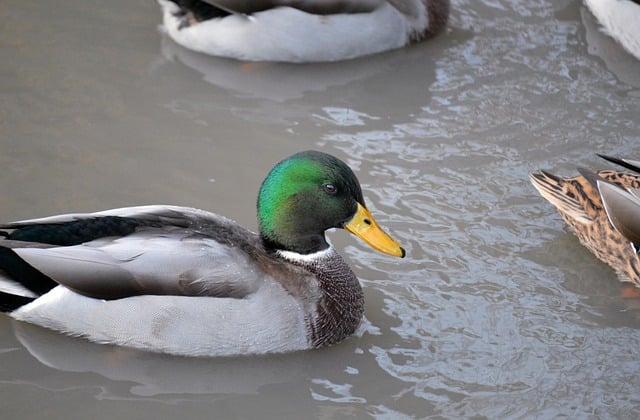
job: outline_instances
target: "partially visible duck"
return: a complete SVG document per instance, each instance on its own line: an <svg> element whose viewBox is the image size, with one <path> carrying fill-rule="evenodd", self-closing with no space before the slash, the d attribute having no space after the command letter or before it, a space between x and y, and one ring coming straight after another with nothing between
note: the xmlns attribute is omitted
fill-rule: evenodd
<svg viewBox="0 0 640 420"><path fill-rule="evenodd" d="M581 176L570 178L561 178L544 171L539 171L529 175L534 186L546 200L555 206L563 218L576 234L582 244L600 259L614 269L622 281L628 281L640 288L640 162L599 155L605 159L620 165L631 171L602 170L593 172L580 168Z"/></svg>
<svg viewBox="0 0 640 420"><path fill-rule="evenodd" d="M343 228L359 237L376 249L389 255L404 257L405 251L398 243L381 230L366 207L358 179L346 164L333 156L315 150L296 154L278 163L270 172L260 188L257 207L260 233L256 234L219 215L190 208L160 205L123 208L88 214L72 214L1 224L0 257L0 308L14 318L93 341L187 356L214 356L292 351L327 346L341 341L355 331L363 315L363 293L355 274L325 239L325 230L332 228Z"/></svg>
<svg viewBox="0 0 640 420"><path fill-rule="evenodd" d="M449 13L449 0L157 0L162 9L164 28L173 40L184 47L207 54L252 61L317 62L343 60L394 49L435 36L445 28Z"/></svg>
<svg viewBox="0 0 640 420"><path fill-rule="evenodd" d="M640 60L640 1L634 0L585 0L586 5L603 27L606 33L615 39L628 52Z"/></svg>

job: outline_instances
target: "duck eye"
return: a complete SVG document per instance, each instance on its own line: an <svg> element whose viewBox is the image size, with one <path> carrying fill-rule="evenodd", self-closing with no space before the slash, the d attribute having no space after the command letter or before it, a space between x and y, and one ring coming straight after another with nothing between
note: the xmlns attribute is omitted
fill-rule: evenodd
<svg viewBox="0 0 640 420"><path fill-rule="evenodd" d="M337 187L334 185L330 183L323 185L323 190L328 194L333 195L337 193Z"/></svg>

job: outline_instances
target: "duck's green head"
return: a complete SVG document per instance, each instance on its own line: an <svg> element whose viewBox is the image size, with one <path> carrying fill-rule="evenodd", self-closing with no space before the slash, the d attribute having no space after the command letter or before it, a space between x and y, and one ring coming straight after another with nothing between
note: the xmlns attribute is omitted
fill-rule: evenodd
<svg viewBox="0 0 640 420"><path fill-rule="evenodd" d="M329 246L325 238L325 230L332 228L343 228L361 238L375 249L390 255L404 257L405 253L404 249L381 229L366 208L359 182L350 168L343 162L332 155L315 151L304 151L296 154L278 163L270 172L261 186L258 198L258 218L262 239L268 248L291 251L303 254L308 254L323 250Z"/></svg>

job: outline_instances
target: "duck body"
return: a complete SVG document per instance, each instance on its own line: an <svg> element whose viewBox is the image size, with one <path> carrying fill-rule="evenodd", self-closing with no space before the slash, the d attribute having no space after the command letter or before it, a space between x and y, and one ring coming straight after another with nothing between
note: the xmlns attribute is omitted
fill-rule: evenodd
<svg viewBox="0 0 640 420"><path fill-rule="evenodd" d="M290 351L321 347L339 342L354 332L360 323L364 309L362 289L355 275L337 252L325 242L310 246L307 237L282 244L277 234L272 236L267 227L256 234L219 215L186 207L156 205L124 208L95 213L71 214L4 224L5 239L0 241L0 308L14 318L100 343L107 343L172 354L191 356L220 356ZM315 163L318 154L312 153L295 157ZM270 215L262 215L265 223L277 226ZM276 179L274 188L289 200ZM337 222L337 227L351 222L347 216ZM304 253L297 252L298 242L306 244ZM293 191L298 195L302 192L296 185ZM286 220L293 217L284 211ZM281 180L289 177L276 174Z"/></svg>
<svg viewBox="0 0 640 420"><path fill-rule="evenodd" d="M640 60L640 2L632 0L585 0L586 5L602 26L607 34L614 38L624 49L635 57Z"/></svg>
<svg viewBox="0 0 640 420"><path fill-rule="evenodd" d="M561 178L544 171L539 171L529 175L534 186L544 198L554 205L583 245L587 248L599 259L613 268L621 280L633 283L636 287L640 287L640 162L603 156L601 157L624 166L631 171L600 170L596 172L580 169L581 177Z"/></svg>
<svg viewBox="0 0 640 420"><path fill-rule="evenodd" d="M179 44L189 49L211 55L251 61L309 62L337 61L394 49L434 36L446 26L449 10L449 0L359 0L355 1L289 0L257 0L183 1L157 0L163 12L163 26L170 37Z"/></svg>
<svg viewBox="0 0 640 420"><path fill-rule="evenodd" d="M83 222L88 222L84 229L90 231L101 224L101 218L118 217L135 226L135 231L125 235L100 227L100 237L86 236L81 244L43 248L15 248L11 250L21 259L60 284L40 296L33 294L34 301L10 312L12 317L96 342L116 344L174 354L193 355L219 355L290 351L321 346L345 337L354 331L362 314L362 293L358 281L350 270L345 274L349 292L357 303L351 324L326 343L314 340L311 332L316 322L318 297L323 295L312 267L294 260L290 263L265 251L259 236L220 216L195 209L167 206L144 206L83 215L72 215L24 222L9 227L71 229ZM319 255L316 264L347 267L336 252ZM27 236L18 229L14 237ZM65 227L58 220L70 220ZM284 284L275 278L288 280Z"/></svg>

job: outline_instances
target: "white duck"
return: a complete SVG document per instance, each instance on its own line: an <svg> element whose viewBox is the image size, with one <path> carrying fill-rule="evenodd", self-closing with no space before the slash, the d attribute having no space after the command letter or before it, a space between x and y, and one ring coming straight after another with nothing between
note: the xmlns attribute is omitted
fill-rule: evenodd
<svg viewBox="0 0 640 420"><path fill-rule="evenodd" d="M640 3L636 0L585 0L586 5L596 18L600 24L604 27L605 32L615 39L628 52L640 60Z"/></svg>
<svg viewBox="0 0 640 420"><path fill-rule="evenodd" d="M162 9L164 27L170 37L179 44L189 49L211 55L251 61L308 62L338 61L394 49L435 36L445 28L449 13L449 0L205 0L157 0Z"/></svg>

